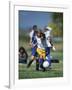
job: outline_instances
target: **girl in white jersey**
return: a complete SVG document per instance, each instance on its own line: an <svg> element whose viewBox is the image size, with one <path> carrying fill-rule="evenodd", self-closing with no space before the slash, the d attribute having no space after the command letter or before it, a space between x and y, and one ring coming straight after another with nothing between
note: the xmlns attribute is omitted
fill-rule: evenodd
<svg viewBox="0 0 72 90"><path fill-rule="evenodd" d="M32 30L29 35L30 36L30 40L31 52L31 59L28 64L27 67L29 68L34 60L36 60L36 69L37 71L39 66L38 63L38 59L34 58L37 56L36 50L37 46L35 37L37 32L37 25L34 25Z"/></svg>
<svg viewBox="0 0 72 90"><path fill-rule="evenodd" d="M48 27L46 27L45 30L44 34L45 34L47 44L46 51L46 58L48 59L49 63L50 67L51 65L51 60L50 55L50 51L51 47L55 52L55 49L52 43L51 34L52 28Z"/></svg>
<svg viewBox="0 0 72 90"><path fill-rule="evenodd" d="M48 47L52 47L55 52L55 47L53 45L51 35L52 28L48 27L46 27L45 30L44 34L45 34L47 45Z"/></svg>
<svg viewBox="0 0 72 90"><path fill-rule="evenodd" d="M43 68L43 63L46 57L46 53L45 49L46 45L46 41L44 37L43 38L43 33L40 31L38 31L38 33L36 37L37 43L37 52L39 56L39 62L40 66L43 70L44 72L45 70L44 66Z"/></svg>

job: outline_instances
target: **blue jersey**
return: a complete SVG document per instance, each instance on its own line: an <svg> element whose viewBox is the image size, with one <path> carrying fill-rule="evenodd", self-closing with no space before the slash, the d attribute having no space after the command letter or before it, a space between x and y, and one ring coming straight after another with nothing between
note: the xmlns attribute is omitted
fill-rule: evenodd
<svg viewBox="0 0 72 90"><path fill-rule="evenodd" d="M32 44L34 45L38 43L37 42L35 34L35 32L32 37ZM37 46L38 45L36 45L36 46Z"/></svg>
<svg viewBox="0 0 72 90"><path fill-rule="evenodd" d="M36 52L37 46L37 42L36 38L35 33L33 33L32 40L32 45L36 45L32 47L32 55L35 56L36 56Z"/></svg>

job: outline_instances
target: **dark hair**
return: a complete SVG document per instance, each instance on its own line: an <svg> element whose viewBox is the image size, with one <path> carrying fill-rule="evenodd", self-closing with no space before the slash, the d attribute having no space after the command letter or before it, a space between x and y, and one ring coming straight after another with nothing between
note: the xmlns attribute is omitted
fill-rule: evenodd
<svg viewBox="0 0 72 90"><path fill-rule="evenodd" d="M19 50L20 53L22 49L23 50L22 54L26 53L26 49L25 51L24 47L20 47Z"/></svg>
<svg viewBox="0 0 72 90"><path fill-rule="evenodd" d="M37 25L33 25L33 28L34 30L37 29Z"/></svg>
<svg viewBox="0 0 72 90"><path fill-rule="evenodd" d="M41 33L41 35L43 38L44 40L46 38L44 33Z"/></svg>
<svg viewBox="0 0 72 90"><path fill-rule="evenodd" d="M26 59L28 58L28 55L24 47L20 47L19 50L19 52L22 56L20 57L25 57L22 55L25 55ZM22 53L21 51L22 49Z"/></svg>

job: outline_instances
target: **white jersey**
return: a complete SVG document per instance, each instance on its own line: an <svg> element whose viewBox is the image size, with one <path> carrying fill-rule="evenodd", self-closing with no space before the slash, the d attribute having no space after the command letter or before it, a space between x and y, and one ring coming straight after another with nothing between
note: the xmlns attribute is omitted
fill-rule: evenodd
<svg viewBox="0 0 72 90"><path fill-rule="evenodd" d="M47 40L46 39L47 47L52 47L51 43Z"/></svg>
<svg viewBox="0 0 72 90"><path fill-rule="evenodd" d="M37 43L37 47L41 49L45 49L42 43L41 38L40 38L36 36Z"/></svg>
<svg viewBox="0 0 72 90"><path fill-rule="evenodd" d="M51 30L49 30L44 33L46 38L47 47L51 47L51 45L49 41L48 42L48 37L52 36L51 35Z"/></svg>
<svg viewBox="0 0 72 90"><path fill-rule="evenodd" d="M45 32L44 33L47 39L50 35L51 37L51 30L49 30Z"/></svg>
<svg viewBox="0 0 72 90"><path fill-rule="evenodd" d="M34 32L34 30L32 30L29 35L30 37L30 39L32 39Z"/></svg>

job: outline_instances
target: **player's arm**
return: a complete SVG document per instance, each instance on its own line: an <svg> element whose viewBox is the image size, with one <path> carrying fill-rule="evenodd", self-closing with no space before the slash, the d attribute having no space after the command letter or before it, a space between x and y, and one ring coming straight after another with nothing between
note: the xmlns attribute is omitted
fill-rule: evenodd
<svg viewBox="0 0 72 90"><path fill-rule="evenodd" d="M56 50L55 46L52 47L53 51L57 51Z"/></svg>
<svg viewBox="0 0 72 90"><path fill-rule="evenodd" d="M50 43L53 51L56 51L56 49L52 41L52 37L50 37L52 36L48 37L48 40Z"/></svg>
<svg viewBox="0 0 72 90"><path fill-rule="evenodd" d="M32 40L30 39L29 45L32 46Z"/></svg>
<svg viewBox="0 0 72 90"><path fill-rule="evenodd" d="M34 33L30 32L29 37L30 38L29 45L32 46L32 38L33 34Z"/></svg>
<svg viewBox="0 0 72 90"><path fill-rule="evenodd" d="M51 50L56 51L56 49L53 43L52 44L52 40L50 41L52 48L53 49Z"/></svg>
<svg viewBox="0 0 72 90"><path fill-rule="evenodd" d="M36 43L31 45L33 46L34 47L38 44Z"/></svg>

